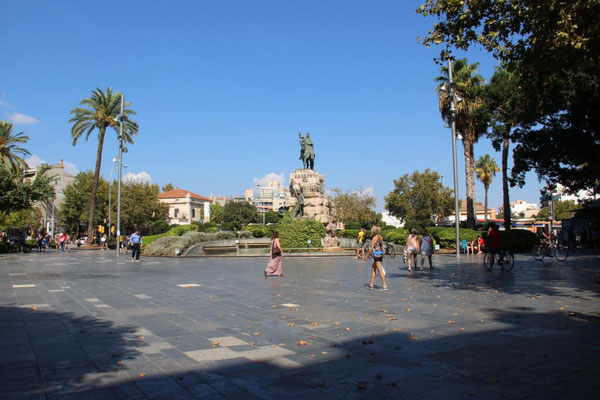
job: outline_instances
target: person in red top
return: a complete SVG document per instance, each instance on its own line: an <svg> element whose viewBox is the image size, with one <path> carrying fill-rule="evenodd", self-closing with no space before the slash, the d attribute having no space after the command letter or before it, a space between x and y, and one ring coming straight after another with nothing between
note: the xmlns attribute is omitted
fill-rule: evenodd
<svg viewBox="0 0 600 400"><path fill-rule="evenodd" d="M501 264L502 257L501 246L501 235L499 231L499 227L497 224L493 224L490 228L488 232L488 239L490 243L491 252L496 253L500 253L501 255L499 260L499 264ZM491 259L491 267L494 263L494 256Z"/></svg>

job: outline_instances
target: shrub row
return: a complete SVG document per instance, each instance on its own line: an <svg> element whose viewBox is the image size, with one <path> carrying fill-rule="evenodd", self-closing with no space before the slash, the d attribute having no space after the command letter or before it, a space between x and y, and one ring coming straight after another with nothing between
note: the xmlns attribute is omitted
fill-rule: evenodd
<svg viewBox="0 0 600 400"><path fill-rule="evenodd" d="M179 254L183 254L188 248L195 244L205 242L217 240L235 239L237 236L234 232L224 231L213 233L199 232L189 231L180 236L166 236L154 241L145 248L145 254L150 255L176 255L176 249L179 249Z"/></svg>
<svg viewBox="0 0 600 400"><path fill-rule="evenodd" d="M253 237L258 238L267 237L271 237L274 231L278 230L279 226L278 223L274 225L249 225L243 228L241 232L247 231L251 232Z"/></svg>

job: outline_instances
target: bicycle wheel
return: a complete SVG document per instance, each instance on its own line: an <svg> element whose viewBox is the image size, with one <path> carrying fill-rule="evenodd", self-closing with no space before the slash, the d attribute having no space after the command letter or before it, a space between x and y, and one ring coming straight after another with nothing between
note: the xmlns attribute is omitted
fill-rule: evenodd
<svg viewBox="0 0 600 400"><path fill-rule="evenodd" d="M543 259L545 255L545 250L543 245L539 244L536 245L535 244L532 250L532 255L535 260L539 261L543 260Z"/></svg>
<svg viewBox="0 0 600 400"><path fill-rule="evenodd" d="M503 270L507 272L511 271L513 269L514 265L514 255L512 252L508 252L505 256L502 265Z"/></svg>
<svg viewBox="0 0 600 400"><path fill-rule="evenodd" d="M493 268L492 262L494 255L492 252L486 252L483 259L484 266L488 271L492 271L492 266Z"/></svg>
<svg viewBox="0 0 600 400"><path fill-rule="evenodd" d="M565 248L561 246L555 248L553 254L556 260L562 262L566 260L568 256L568 250Z"/></svg>
<svg viewBox="0 0 600 400"><path fill-rule="evenodd" d="M387 256L388 254L390 258L394 258L396 254L395 251L395 250L393 245L388 245L386 250Z"/></svg>

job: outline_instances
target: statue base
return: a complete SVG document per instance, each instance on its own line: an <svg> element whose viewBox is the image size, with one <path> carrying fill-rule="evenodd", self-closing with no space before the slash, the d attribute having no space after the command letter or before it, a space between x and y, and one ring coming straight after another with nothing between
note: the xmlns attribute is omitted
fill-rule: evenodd
<svg viewBox="0 0 600 400"><path fill-rule="evenodd" d="M298 196L302 195L303 201L303 211L302 216L308 217L325 224L333 223L333 217L328 206L328 202L325 196L325 180L324 176L310 169L296 169L290 175L290 190L293 200L288 204L292 207L296 206Z"/></svg>

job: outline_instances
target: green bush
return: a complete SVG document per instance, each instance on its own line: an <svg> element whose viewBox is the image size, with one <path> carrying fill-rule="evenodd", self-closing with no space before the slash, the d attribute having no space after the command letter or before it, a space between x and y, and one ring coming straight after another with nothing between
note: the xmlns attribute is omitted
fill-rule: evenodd
<svg viewBox="0 0 600 400"><path fill-rule="evenodd" d="M305 250L292 250L295 249L303 249L308 247L308 240L311 240L310 248L320 249L322 248L321 239L325 236L326 230L322 223L313 220L309 218L300 218L294 219L287 215L282 218L278 230L279 231L281 244L284 249L291 252L298 251L307 251Z"/></svg>
<svg viewBox="0 0 600 400"><path fill-rule="evenodd" d="M256 238L269 237L273 234L272 233L267 226L261 225L248 225L241 230L244 231L248 231L252 233L252 235Z"/></svg>
<svg viewBox="0 0 600 400"><path fill-rule="evenodd" d="M429 219L424 219L426 220L417 220L407 221L404 226L404 228L411 232L413 228L417 230L420 234L422 233L424 228L427 228L435 226L435 224L433 220Z"/></svg>
<svg viewBox="0 0 600 400"><path fill-rule="evenodd" d="M232 232L227 232L223 231L215 233L210 233L193 231L189 231L180 236L165 236L158 238L151 243L146 245L145 251L144 253L148 255L168 255L172 256L176 255L176 250L179 249L179 254L183 254L189 247L198 243L217 240L234 239L236 238L236 234Z"/></svg>
<svg viewBox="0 0 600 400"><path fill-rule="evenodd" d="M433 239L439 244L441 248L450 249L455 249L455 228L451 227L433 227L428 229ZM481 232L470 229L460 229L459 235L460 241L465 240L474 240L481 235Z"/></svg>
<svg viewBox="0 0 600 400"><path fill-rule="evenodd" d="M150 235L154 235L159 234L166 232L169 228L169 226L167 222L163 220L157 220L159 221L154 221L150 226Z"/></svg>
<svg viewBox="0 0 600 400"><path fill-rule="evenodd" d="M214 233L218 231L218 227L214 226L216 227L209 226L211 227L205 227L203 231L203 232L210 233Z"/></svg>
<svg viewBox="0 0 600 400"><path fill-rule="evenodd" d="M252 233L253 232L243 230L238 233L238 238L243 239L248 239L254 237Z"/></svg>
<svg viewBox="0 0 600 400"><path fill-rule="evenodd" d="M9 246L6 242L2 241L0 241L0 254L8 253L9 251Z"/></svg>
<svg viewBox="0 0 600 400"><path fill-rule="evenodd" d="M33 238L26 241L25 246L31 249L37 247L37 239L36 239Z"/></svg>
<svg viewBox="0 0 600 400"><path fill-rule="evenodd" d="M528 230L512 229L509 231L500 231L501 235L501 243L502 247L507 248L514 252L527 252L531 250L534 245L538 243L538 236L534 233ZM482 235L487 246L489 246L489 242L487 239L487 231Z"/></svg>
<svg viewBox="0 0 600 400"><path fill-rule="evenodd" d="M107 245L109 249L115 249L116 247L116 238L115 238L111 236L107 238Z"/></svg>
<svg viewBox="0 0 600 400"><path fill-rule="evenodd" d="M346 221L344 224L344 229L347 230L358 230L361 228L361 224L359 222L355 221Z"/></svg>
<svg viewBox="0 0 600 400"><path fill-rule="evenodd" d="M388 230L392 230L396 229L396 227L392 225L386 225L381 228L382 231Z"/></svg>
<svg viewBox="0 0 600 400"><path fill-rule="evenodd" d="M178 225L170 229L167 233L169 233L169 236L180 236L187 232L193 231L197 231L198 229L198 225L196 224L190 224L188 225Z"/></svg>
<svg viewBox="0 0 600 400"><path fill-rule="evenodd" d="M238 228L236 224L231 222L223 222L221 225L221 230L224 231L234 231L234 232L238 231Z"/></svg>
<svg viewBox="0 0 600 400"><path fill-rule="evenodd" d="M214 222L212 222L210 221L200 225L198 230L201 232L214 232L218 231L218 225ZM214 227L214 231L213 229Z"/></svg>
<svg viewBox="0 0 600 400"><path fill-rule="evenodd" d="M394 244L405 245L409 233L407 229L403 228L394 228L396 229L382 231L381 234L384 240L384 241L394 243Z"/></svg>

